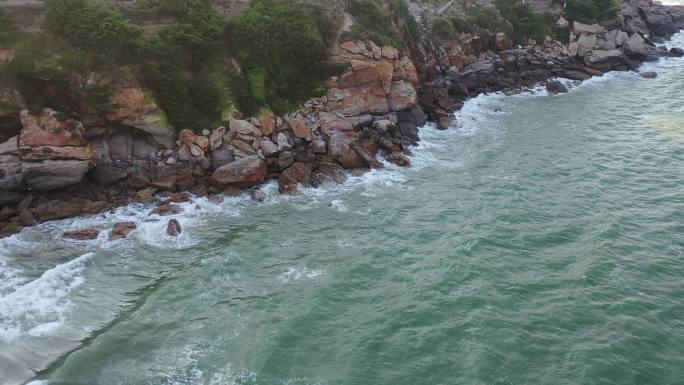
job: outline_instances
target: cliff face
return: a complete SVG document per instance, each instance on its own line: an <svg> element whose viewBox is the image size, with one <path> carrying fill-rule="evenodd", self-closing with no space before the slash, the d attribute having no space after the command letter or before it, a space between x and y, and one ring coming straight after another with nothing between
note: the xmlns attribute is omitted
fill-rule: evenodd
<svg viewBox="0 0 684 385"><path fill-rule="evenodd" d="M410 165L410 146L419 140L418 129L429 118L445 129L453 123L453 113L467 97L486 91L511 91L555 77L583 80L610 70L632 69L642 61L683 52L660 50L649 39L668 36L684 26L684 12L678 8L665 7L640 0L627 0L622 5L623 14L621 26L609 28L557 20L557 27L570 36L570 45L550 39L515 49L506 34L483 31L450 38L435 38L420 50L413 46L402 53L394 47L340 37L331 47L329 61L344 70L325 82L326 95L303 102L298 110L279 116L263 107L258 117L233 116L223 127L209 127L201 132L169 129L163 112L128 67L109 73L92 73L67 79L72 93L62 96L78 102L78 111L69 115L49 109L30 110L16 90L6 85L0 88L0 127L7 136L0 139L0 234L9 234L38 221L94 212L132 201L151 201L154 193L189 190L198 195L235 192L236 188L252 187L268 179L277 179L281 193L295 193L298 187L342 182L346 170L364 170L384 167L379 158L403 166ZM94 103L82 90L106 89L104 109ZM12 49L0 50L0 60L7 63L15 59Z"/></svg>

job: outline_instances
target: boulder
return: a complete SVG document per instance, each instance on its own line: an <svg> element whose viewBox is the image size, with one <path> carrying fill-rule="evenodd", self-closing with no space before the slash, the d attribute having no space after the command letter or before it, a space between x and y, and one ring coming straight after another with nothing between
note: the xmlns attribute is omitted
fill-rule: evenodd
<svg viewBox="0 0 684 385"><path fill-rule="evenodd" d="M247 135L255 137L259 137L263 134L252 124L248 121L244 120L230 119L229 126L230 130L238 134Z"/></svg>
<svg viewBox="0 0 684 385"><path fill-rule="evenodd" d="M95 239L99 236L100 230L92 228L87 228L89 229L84 229L72 231L68 231L63 233L63 237L66 238L80 240L90 240Z"/></svg>
<svg viewBox="0 0 684 385"><path fill-rule="evenodd" d="M259 145L262 152L265 157L270 157L277 154L279 151L279 147L269 139L267 138L262 138Z"/></svg>
<svg viewBox="0 0 684 385"><path fill-rule="evenodd" d="M658 56L657 48L651 46L639 33L635 33L630 36L630 38L623 44L622 48L625 54L630 58L641 60L649 60L654 58Z"/></svg>
<svg viewBox="0 0 684 385"><path fill-rule="evenodd" d="M70 186L80 182L83 177L88 171L90 167L90 162L86 160L46 160L38 162L22 162L23 175L27 186L33 189L41 191L49 191Z"/></svg>
<svg viewBox="0 0 684 385"><path fill-rule="evenodd" d="M232 150L221 148L211 152L211 165L215 170L222 166L230 163L234 161L234 154Z"/></svg>
<svg viewBox="0 0 684 385"><path fill-rule="evenodd" d="M23 208L19 213L19 221L22 226L30 226L36 223L36 220L33 214L28 208Z"/></svg>
<svg viewBox="0 0 684 385"><path fill-rule="evenodd" d="M104 186L108 186L115 183L128 177L129 175L128 171L122 168L117 167L113 165L98 165L91 170L89 174L94 181L98 184Z"/></svg>
<svg viewBox="0 0 684 385"><path fill-rule="evenodd" d="M347 179L347 175L342 167L338 163L328 160L324 160L319 163L318 168L312 176L312 185L315 187L332 184L338 184L342 183Z"/></svg>
<svg viewBox="0 0 684 385"><path fill-rule="evenodd" d="M136 224L133 222L120 222L115 224L111 232L109 239L110 241L114 240L123 239L127 237L130 233L137 228Z"/></svg>
<svg viewBox="0 0 684 385"><path fill-rule="evenodd" d="M89 213L95 213L103 211L111 207L108 203L101 201L92 201L84 199L73 199L68 201L56 200L49 201L39 204L33 209L33 213L38 220L44 221L67 218L80 214Z"/></svg>
<svg viewBox="0 0 684 385"><path fill-rule="evenodd" d="M311 130L306 123L305 119L301 115L297 115L296 117L289 119L289 123L293 133L296 137L310 141L312 138L312 134Z"/></svg>
<svg viewBox="0 0 684 385"><path fill-rule="evenodd" d="M573 25L573 30L576 35L596 35L605 31L605 29L598 24L594 24L590 25L575 21L574 20Z"/></svg>
<svg viewBox="0 0 684 385"><path fill-rule="evenodd" d="M175 204L169 203L157 207L150 212L150 215L157 214L155 215L164 216L174 215L183 211L183 209L179 206Z"/></svg>
<svg viewBox="0 0 684 385"><path fill-rule="evenodd" d="M261 114L260 119L261 127L258 128L261 132L262 136L269 136L275 132L276 122L276 118L273 112L267 109L262 107L260 111Z"/></svg>
<svg viewBox="0 0 684 385"><path fill-rule="evenodd" d="M577 56L583 58L587 54L593 50L595 45L597 41L597 36L593 34L584 34L579 37L577 42L578 46Z"/></svg>
<svg viewBox="0 0 684 385"><path fill-rule="evenodd" d="M225 127L220 127L218 128L213 130L210 135L209 140L209 146L212 151L216 150L221 147L223 143L223 139L226 130Z"/></svg>
<svg viewBox="0 0 684 385"><path fill-rule="evenodd" d="M640 77L648 79L653 79L657 77L657 73L656 72L648 71L646 72L640 72L639 75Z"/></svg>
<svg viewBox="0 0 684 385"><path fill-rule="evenodd" d="M188 129L182 129L178 134L178 139L182 142L188 146L190 146L194 144L197 138L197 135L192 131Z"/></svg>
<svg viewBox="0 0 684 385"><path fill-rule="evenodd" d="M588 67L597 68L603 67L607 66L606 70L608 70L617 66L626 64L626 59L622 51L618 49L611 50L595 50L588 53L584 56L584 62Z"/></svg>
<svg viewBox="0 0 684 385"><path fill-rule="evenodd" d="M172 236L176 236L180 235L182 231L181 226L178 220L174 219L170 219L168 222L166 231L167 235Z"/></svg>
<svg viewBox="0 0 684 385"><path fill-rule="evenodd" d="M267 174L267 167L264 161L257 156L249 156L220 167L212 173L212 178L217 185L224 186L247 187L263 182Z"/></svg>
<svg viewBox="0 0 684 385"><path fill-rule="evenodd" d="M557 80L551 80L546 83L546 88L549 93L554 94L567 93L568 91L567 87Z"/></svg>
<svg viewBox="0 0 684 385"><path fill-rule="evenodd" d="M298 184L301 184L307 186L311 185L312 175L312 168L310 164L300 162L296 162L281 173L279 177L279 192L284 193L295 192Z"/></svg>

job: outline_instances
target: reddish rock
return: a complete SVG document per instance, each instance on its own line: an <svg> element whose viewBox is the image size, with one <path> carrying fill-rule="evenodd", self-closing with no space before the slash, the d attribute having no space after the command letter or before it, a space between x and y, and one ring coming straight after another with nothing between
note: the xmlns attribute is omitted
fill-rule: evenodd
<svg viewBox="0 0 684 385"><path fill-rule="evenodd" d="M63 237L66 238L80 240L89 240L96 239L99 235L100 231L93 228L83 229L74 231L70 231L63 233Z"/></svg>
<svg viewBox="0 0 684 385"><path fill-rule="evenodd" d="M179 206L175 204L170 203L168 204L162 205L157 207L150 212L150 215L155 214L162 216L174 215L179 213L183 211L183 209Z"/></svg>
<svg viewBox="0 0 684 385"><path fill-rule="evenodd" d="M261 125L259 128L263 136L269 136L275 132L276 122L276 118L274 114L269 110L265 108L261 108L261 115L260 119Z"/></svg>
<svg viewBox="0 0 684 385"><path fill-rule="evenodd" d="M248 187L263 182L267 174L267 167L265 162L257 156L250 156L235 161L220 167L212 174L212 178L217 185L222 186Z"/></svg>
<svg viewBox="0 0 684 385"><path fill-rule="evenodd" d="M136 224L133 222L121 222L115 224L111 232L109 239L110 241L114 240L123 239L127 237L130 233L137 228Z"/></svg>
<svg viewBox="0 0 684 385"><path fill-rule="evenodd" d="M303 117L299 115L298 116L289 120L289 123L293 132L295 136L309 141L312 139L312 134L311 130L307 125Z"/></svg>
<svg viewBox="0 0 684 385"><path fill-rule="evenodd" d="M396 81L392 82L391 91L388 98L391 111L399 111L413 108L417 103L417 94L415 89L412 84L404 81Z"/></svg>
<svg viewBox="0 0 684 385"><path fill-rule="evenodd" d="M188 146L192 146L195 142L197 136L195 133L188 129L183 129L178 133L178 137L182 142Z"/></svg>
<svg viewBox="0 0 684 385"><path fill-rule="evenodd" d="M167 205L173 203L183 203L192 201L192 195L186 192L182 192L180 193L174 194L169 197L166 199L158 203L158 207L159 206Z"/></svg>
<svg viewBox="0 0 684 385"><path fill-rule="evenodd" d="M281 173L279 177L279 191L290 192L296 191L296 185L301 184L307 186L311 185L312 173L312 166L309 164L301 162L296 162Z"/></svg>

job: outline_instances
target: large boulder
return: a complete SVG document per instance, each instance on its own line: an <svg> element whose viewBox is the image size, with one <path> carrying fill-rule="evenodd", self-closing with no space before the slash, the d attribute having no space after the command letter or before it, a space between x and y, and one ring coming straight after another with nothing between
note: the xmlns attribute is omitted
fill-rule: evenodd
<svg viewBox="0 0 684 385"><path fill-rule="evenodd" d="M660 56L658 49L651 45L638 33L633 33L630 37L623 45L622 48L624 52L629 58L641 60L651 60Z"/></svg>
<svg viewBox="0 0 684 385"><path fill-rule="evenodd" d="M588 53L584 58L585 64L589 67L608 70L615 68L626 63L626 59L622 51L618 49L611 50L595 50Z"/></svg>
<svg viewBox="0 0 684 385"><path fill-rule="evenodd" d="M212 178L217 185L222 186L246 187L255 185L264 181L267 175L267 167L265 162L257 156L248 156L222 166L213 172Z"/></svg>
<svg viewBox="0 0 684 385"><path fill-rule="evenodd" d="M584 34L579 37L577 42L578 46L577 56L581 57L583 58L587 54L593 50L597 42L597 36L593 34Z"/></svg>

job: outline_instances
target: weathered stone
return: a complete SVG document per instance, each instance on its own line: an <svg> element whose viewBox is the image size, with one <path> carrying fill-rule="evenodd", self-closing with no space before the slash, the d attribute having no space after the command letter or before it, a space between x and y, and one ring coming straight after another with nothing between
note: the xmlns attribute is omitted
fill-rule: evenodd
<svg viewBox="0 0 684 385"><path fill-rule="evenodd" d="M234 156L233 151L228 149L223 148L212 151L211 156L211 166L216 169L226 164L230 163L234 161Z"/></svg>
<svg viewBox="0 0 684 385"><path fill-rule="evenodd" d="M157 207L150 212L150 215L157 214L155 215L164 216L174 215L183 211L183 209L179 206L175 204L170 203L168 204L162 205Z"/></svg>
<svg viewBox="0 0 684 385"><path fill-rule="evenodd" d="M244 120L231 119L229 123L229 128L233 131L239 134L248 135L252 136L257 137L262 135L260 131L252 124L248 121Z"/></svg>
<svg viewBox="0 0 684 385"><path fill-rule="evenodd" d="M95 182L100 185L104 186L108 186L121 180L126 178L130 175L127 170L111 165L99 165L90 170L90 175Z"/></svg>
<svg viewBox="0 0 684 385"><path fill-rule="evenodd" d="M19 221L22 226L30 226L36 223L36 219L32 213L28 208L25 208L19 212Z"/></svg>
<svg viewBox="0 0 684 385"><path fill-rule="evenodd" d="M131 232L137 228L136 224L133 222L120 222L115 224L113 228L109 237L110 241L126 238Z"/></svg>
<svg viewBox="0 0 684 385"><path fill-rule="evenodd" d="M225 127L219 127L211 132L209 139L210 150L214 151L215 150L219 148L223 143L223 139L226 130Z"/></svg>
<svg viewBox="0 0 684 385"><path fill-rule="evenodd" d="M625 63L626 61L622 51L617 49L616 49L606 51L604 50L595 50L590 52L584 57L584 61L587 66L592 67L607 66L608 69L613 66L619 65Z"/></svg>
<svg viewBox="0 0 684 385"><path fill-rule="evenodd" d="M177 187L178 175L169 175L156 179L149 184L159 190L166 191L176 191Z"/></svg>
<svg viewBox="0 0 684 385"><path fill-rule="evenodd" d="M581 23L582 22L575 21L573 24L573 30L576 35L595 35L604 32L604 28L597 24L590 25Z"/></svg>
<svg viewBox="0 0 684 385"><path fill-rule="evenodd" d="M147 187L147 188L137 191L135 196L134 199L136 202L144 203L148 202L152 200L154 195L157 191L157 187Z"/></svg>
<svg viewBox="0 0 684 385"><path fill-rule="evenodd" d="M296 191L297 185L300 184L307 186L311 184L312 172L311 165L303 162L296 162L281 173L279 179L279 192L284 193L290 193Z"/></svg>
<svg viewBox="0 0 684 385"><path fill-rule="evenodd" d="M185 143L188 147L193 145L194 144L197 137L194 132L185 128L178 133L178 138L181 142Z"/></svg>
<svg viewBox="0 0 684 385"><path fill-rule="evenodd" d="M639 73L640 77L648 79L653 79L657 77L657 72L647 71L645 72L641 72Z"/></svg>
<svg viewBox="0 0 684 385"><path fill-rule="evenodd" d="M268 136L274 133L276 125L276 120L275 116L272 111L265 108L261 108L260 111L261 116L260 117L261 127L258 128L263 136Z"/></svg>
<svg viewBox="0 0 684 385"><path fill-rule="evenodd" d="M311 130L306 123L306 121L299 114L298 116L289 120L289 123L293 133L296 137L310 141L312 138L312 134Z"/></svg>
<svg viewBox="0 0 684 385"><path fill-rule="evenodd" d="M212 174L212 178L218 185L225 186L227 185L239 187L246 187L254 185L264 181L267 174L267 167L264 161L257 156L250 156L235 161L220 167Z"/></svg>
<svg viewBox="0 0 684 385"><path fill-rule="evenodd" d="M279 147L275 144L269 139L265 138L263 138L260 142L260 148L262 152L265 157L269 157L275 155L279 152Z"/></svg>
<svg viewBox="0 0 684 385"><path fill-rule="evenodd" d="M180 235L182 231L181 226L178 220L174 219L170 219L167 225L166 233L170 236L176 236Z"/></svg>
<svg viewBox="0 0 684 385"><path fill-rule="evenodd" d="M592 34L593 35L582 34L577 41L578 45L578 49L577 56L583 58L587 54L593 50L596 44L597 40L597 36Z"/></svg>
<svg viewBox="0 0 684 385"><path fill-rule="evenodd" d="M407 156L400 152L391 152L388 157L388 161L401 167L409 167L411 164L410 160Z"/></svg>
<svg viewBox="0 0 684 385"><path fill-rule="evenodd" d="M62 237L66 238L78 240L90 240L95 239L99 236L100 230L92 228L87 228L89 229L84 229L72 231L64 232Z"/></svg>
<svg viewBox="0 0 684 385"><path fill-rule="evenodd" d="M314 139L311 144L311 147L314 154L326 154L327 152L326 143L324 140L320 139Z"/></svg>
<svg viewBox="0 0 684 385"><path fill-rule="evenodd" d="M27 186L33 189L41 191L49 191L73 185L79 182L90 168L90 162L86 160L46 160L38 162L22 162L23 175Z"/></svg>
<svg viewBox="0 0 684 385"><path fill-rule="evenodd" d="M278 166L280 170L284 170L285 169L294 163L294 155L292 152L288 151L283 151L285 152L281 152L278 158Z"/></svg>

